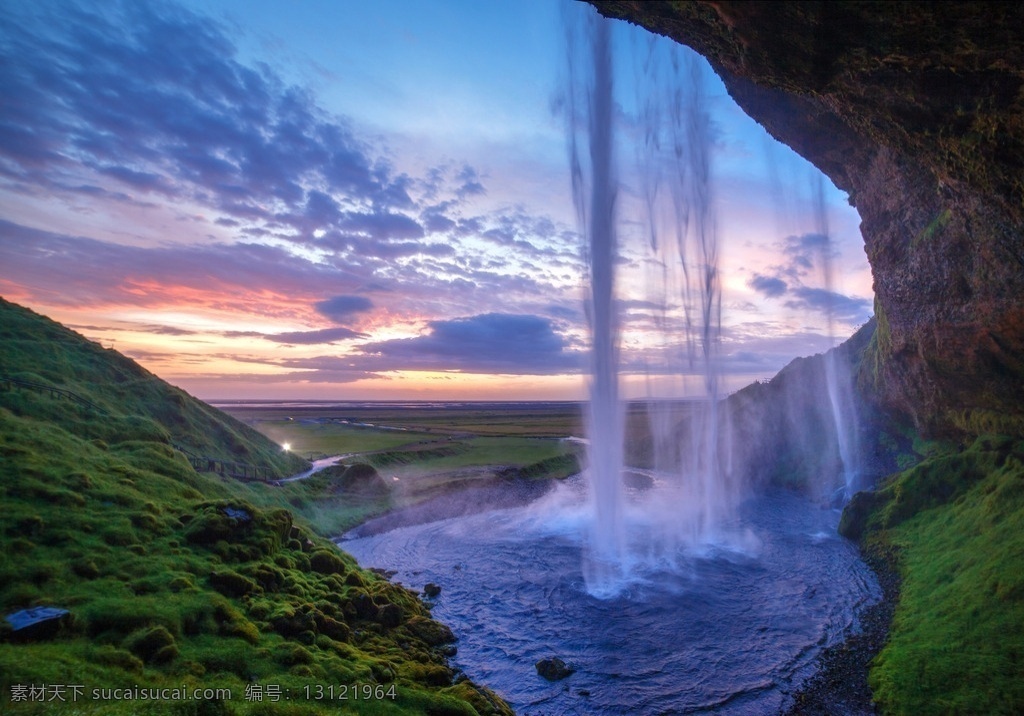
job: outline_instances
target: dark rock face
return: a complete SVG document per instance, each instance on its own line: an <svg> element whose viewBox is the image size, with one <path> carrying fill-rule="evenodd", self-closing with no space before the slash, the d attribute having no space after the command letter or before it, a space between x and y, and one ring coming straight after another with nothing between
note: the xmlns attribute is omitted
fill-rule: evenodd
<svg viewBox="0 0 1024 716"><path fill-rule="evenodd" d="M625 19L686 44L708 58L738 103L773 135L815 164L849 195L861 215L867 254L873 269L878 330L861 378L863 387L881 406L905 415L926 433L1024 432L1024 8L996 2L947 3L790 2L642 2L590 0L606 16Z"/></svg>
<svg viewBox="0 0 1024 716"><path fill-rule="evenodd" d="M557 681L566 678L575 672L575 669L569 666L561 659L557 657L552 657L540 660L535 664L538 674L549 681Z"/></svg>

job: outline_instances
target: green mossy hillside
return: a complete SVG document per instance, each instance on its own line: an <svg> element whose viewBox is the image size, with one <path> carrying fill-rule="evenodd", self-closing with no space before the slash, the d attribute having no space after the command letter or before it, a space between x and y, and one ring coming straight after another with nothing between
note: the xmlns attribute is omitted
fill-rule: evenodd
<svg viewBox="0 0 1024 716"><path fill-rule="evenodd" d="M868 551L891 558L901 577L900 595L886 646L874 661L869 678L877 702L886 714L1024 714L1024 440L1007 437L983 436L963 450L947 449L888 479L876 493L860 493L844 513L840 530L851 537L860 537Z"/></svg>
<svg viewBox="0 0 1024 716"><path fill-rule="evenodd" d="M105 348L47 318L0 298L0 379L8 378L69 391L91 405L48 394L18 383L0 385L5 391L2 404L13 412L62 425L76 435L113 444L130 435L141 441L180 445L195 454L262 467L268 477L283 477L305 469L307 463L241 422L175 388L116 351Z"/></svg>
<svg viewBox="0 0 1024 716"><path fill-rule="evenodd" d="M0 618L0 712L19 714L309 714L332 713L407 714L510 714L506 705L489 691L461 678L446 662L454 647L451 630L433 620L414 592L358 567L353 559L313 532L288 509L288 488L238 482L221 476L197 473L183 454L170 446L168 438L189 439L205 453L235 455L235 439L247 445L238 457L261 460L261 445L217 413L163 383L131 363L32 313L5 303L0 308L1 354L5 373L73 390L104 411L37 390L14 387L0 391L0 616L42 605L71 612L56 634L24 634ZM219 699L95 699L93 689L228 689ZM29 686L79 685L85 689L76 701L18 699ZM354 698L353 685L359 685L363 699Z"/></svg>

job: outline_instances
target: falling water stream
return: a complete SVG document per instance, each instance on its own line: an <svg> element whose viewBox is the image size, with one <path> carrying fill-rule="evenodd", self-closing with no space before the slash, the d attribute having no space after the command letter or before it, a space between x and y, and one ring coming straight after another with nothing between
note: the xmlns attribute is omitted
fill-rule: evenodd
<svg viewBox="0 0 1024 716"><path fill-rule="evenodd" d="M663 385L670 368L701 388L684 413L651 406L649 469L625 468L625 411L620 396L620 320L616 268L622 259L616 92L610 24L592 15L569 37L569 79L565 97L573 194L589 269L586 308L592 338L587 469L527 506L402 527L341 543L363 564L397 571L396 580L416 589L431 581L442 587L432 614L452 627L459 640L453 663L471 678L496 690L519 712L529 714L713 713L758 714L777 712L810 673L816 655L856 625L857 611L880 595L876 582L851 545L836 535L837 512L796 495L748 491L732 469L729 423L720 413L721 287L711 173L712 134L699 61L677 54L661 62L645 59L642 78L663 101L642 99L633 135L643 137L637 157L645 216L632 224L645 226L645 261L651 268L648 302L659 306L665 328L647 371L652 385ZM534 663L551 655L562 658L577 670L567 680L551 683L538 676ZM843 380L837 364L827 368L839 442L851 432L842 420ZM853 444L840 444L844 465L851 469Z"/></svg>
<svg viewBox="0 0 1024 716"><path fill-rule="evenodd" d="M648 283L648 302L662 309L661 352L647 369L662 378L673 372L700 380L682 423L677 412L660 413L656 395L651 395L651 463L658 471L658 494L651 502L673 504L674 510L652 509L661 519L652 540L643 545L644 562L656 549L658 559L669 559L682 546L740 538L726 529L741 496L729 471L730 447L720 414L721 281L719 271L719 242L712 192L712 127L704 90L703 63L692 54L672 53L664 60L651 47L644 55L636 84L638 115L632 134L641 136L637 170L643 196L641 221L646 227L646 261L659 269ZM613 70L610 23L591 16L570 39L569 157L580 233L584 236L589 270L588 313L592 337L589 415L589 479L592 514L583 567L589 593L606 598L627 587L633 577L628 570L638 559L624 533L623 489L625 432L620 392L619 348L621 319L615 310L622 297L615 271L624 255L617 211L619 193L615 77Z"/></svg>

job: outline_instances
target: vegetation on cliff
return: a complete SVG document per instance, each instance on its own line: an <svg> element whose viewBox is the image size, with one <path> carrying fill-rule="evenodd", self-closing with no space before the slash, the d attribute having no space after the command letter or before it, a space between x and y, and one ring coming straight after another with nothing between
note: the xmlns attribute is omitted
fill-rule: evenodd
<svg viewBox="0 0 1024 716"><path fill-rule="evenodd" d="M922 462L887 479L875 493L860 493L844 513L841 530L850 537L860 538L869 554L889 555L902 577L901 591L887 644L875 660L869 679L876 700L887 714L937 714L960 713L1013 714L1024 712L1024 570L1024 440L1001 436L983 436L964 449L932 444Z"/></svg>
<svg viewBox="0 0 1024 716"><path fill-rule="evenodd" d="M269 486L249 486L225 477L197 472L172 441L209 455L250 462L280 476L305 465L262 436L155 378L127 359L20 307L4 302L0 304L0 365L6 374L28 382L73 390L83 402L15 382L0 388L0 609L5 617L25 608L46 606L69 610L56 634L14 629L0 619L0 705L10 713L51 713L63 708L79 713L196 713L311 714L339 712L468 714L508 713L507 707L490 692L457 677L446 661L454 636L434 620L415 593L363 569L296 518ZM135 687L177 689L230 689L215 699L139 700L94 698L94 689ZM57 701L52 686L83 686L75 702L70 689ZM41 701L27 688L51 686Z"/></svg>

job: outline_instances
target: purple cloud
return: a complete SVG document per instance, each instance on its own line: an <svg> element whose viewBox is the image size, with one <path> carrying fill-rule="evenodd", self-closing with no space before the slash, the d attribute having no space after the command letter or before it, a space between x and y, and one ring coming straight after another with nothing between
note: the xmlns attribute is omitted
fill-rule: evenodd
<svg viewBox="0 0 1024 716"><path fill-rule="evenodd" d="M116 303L146 306L163 304L175 295L194 293L213 294L227 285L255 291L268 288L302 302L304 297L329 294L339 289L357 291L367 282L363 276L343 267L327 266L300 258L280 248L254 244L232 244L176 245L154 248L128 246L32 229L0 219L0 265L3 278L14 284L27 287L38 297L56 305L89 306ZM232 291L230 295L218 299L222 308L235 299L243 310L249 297L246 291ZM147 285L146 291L138 291L139 283ZM283 313L292 309L283 305L279 310Z"/></svg>
<svg viewBox="0 0 1024 716"><path fill-rule="evenodd" d="M336 322L347 321L356 314L368 311L373 308L372 300L360 295L339 295L316 303L314 306L318 313Z"/></svg>
<svg viewBox="0 0 1024 716"><path fill-rule="evenodd" d="M368 335L343 327L330 328L310 331L288 332L263 335L265 339L279 343L305 345L312 345L328 343L336 341L357 338L364 338Z"/></svg>
<svg viewBox="0 0 1024 716"><path fill-rule="evenodd" d="M540 316L491 313L449 320L428 323L429 333L415 338L399 339L366 344L361 349L365 355L372 355L392 369L455 370L517 374L541 374L575 372L581 365L580 355L568 350L569 342L555 331L551 321Z"/></svg>
<svg viewBox="0 0 1024 716"><path fill-rule="evenodd" d="M467 164L456 174L456 179L461 183L456 192L461 199L467 196L486 194L486 190L480 180L480 178L476 170Z"/></svg>
<svg viewBox="0 0 1024 716"><path fill-rule="evenodd" d="M788 287L787 283L781 279L757 274L748 283L753 289L763 294L767 297L777 297L783 295L786 291Z"/></svg>
<svg viewBox="0 0 1024 716"><path fill-rule="evenodd" d="M253 70L236 61L236 50L221 27L176 5L156 3L125 3L90 6L61 3L13 12L0 30L0 60L5 68L0 86L6 101L0 143L0 174L53 189L68 167L83 167L140 193L160 192L184 201L196 201L243 222L275 220L265 207L282 204L293 228L301 233L310 220L403 238L423 236L422 228L412 219L393 211L415 207L407 192L413 180L397 174L342 119L326 115L306 90L288 86L268 68ZM348 203L348 212L339 211L338 196Z"/></svg>
<svg viewBox="0 0 1024 716"><path fill-rule="evenodd" d="M852 323L862 323L868 320L872 314L872 302L866 299L852 297L818 288L799 287L792 290L794 299L786 302L786 306L791 308L817 311L825 313L830 312L837 319Z"/></svg>

